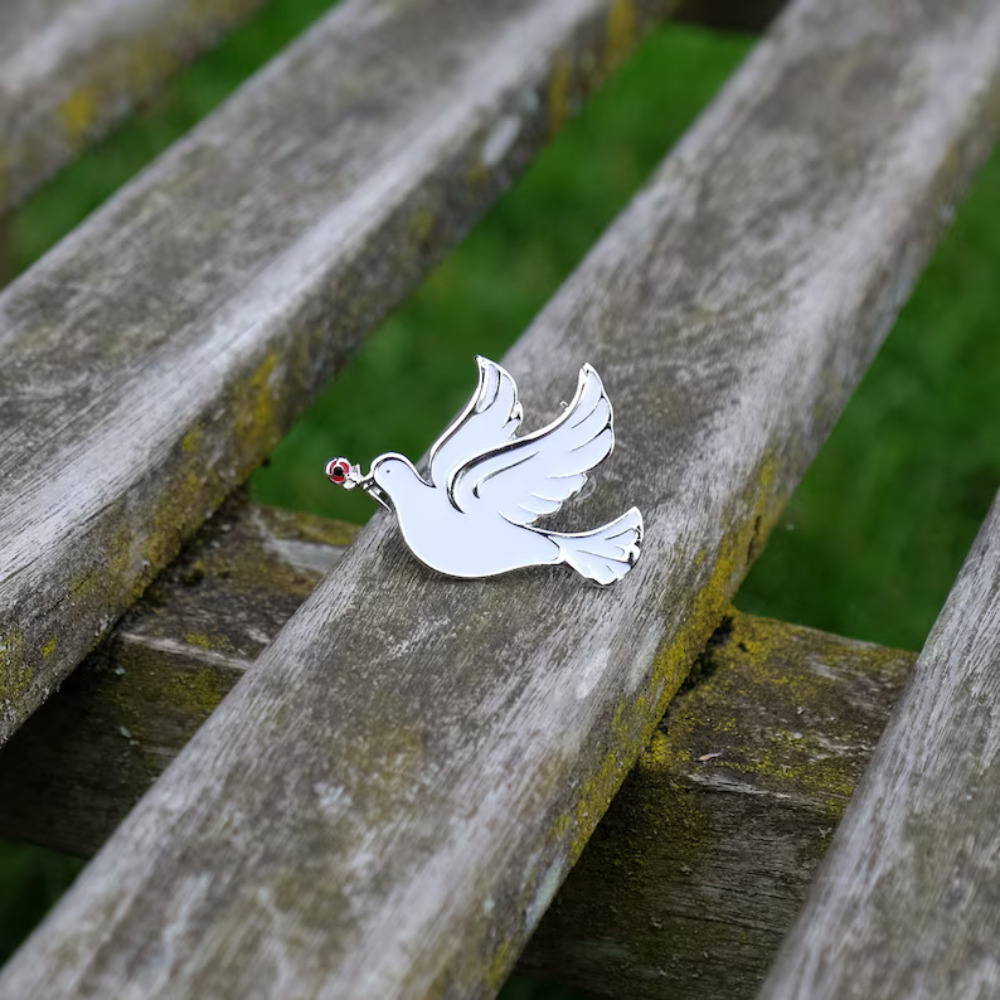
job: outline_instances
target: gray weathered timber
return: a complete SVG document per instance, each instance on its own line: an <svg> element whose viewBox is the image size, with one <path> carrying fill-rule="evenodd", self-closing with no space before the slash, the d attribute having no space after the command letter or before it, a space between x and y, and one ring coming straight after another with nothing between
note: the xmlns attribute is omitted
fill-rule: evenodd
<svg viewBox="0 0 1000 1000"><path fill-rule="evenodd" d="M786 932L804 903L812 877L917 655L849 640L797 626L734 613L717 631L698 663L690 688L676 698L525 949L521 968L609 997L702 1000L749 1000L756 994Z"/></svg>
<svg viewBox="0 0 1000 1000"><path fill-rule="evenodd" d="M525 949L520 969L613 997L738 1000L753 997L805 897L810 880L916 655L732 612L709 641L685 690L674 701ZM97 850L160 772L170 763L320 576L320 568L336 563L352 527L266 508L228 503L86 662L0 752L0 835L89 856Z"/></svg>
<svg viewBox="0 0 1000 1000"><path fill-rule="evenodd" d="M808 901L760 994L767 998L891 998L992 997L1000 994L1000 799L1000 502L996 500L914 669L913 674L817 876Z"/></svg>
<svg viewBox="0 0 1000 1000"><path fill-rule="evenodd" d="M360 341L495 198L587 91L625 56L643 25L670 6L667 0L491 0L470 4L462 0L351 0L338 8L0 296L0 743L82 658L220 501L251 472Z"/></svg>
<svg viewBox="0 0 1000 1000"><path fill-rule="evenodd" d="M264 0L200 0L191 3L172 0L4 0L0 12L0 215L18 203L157 88L180 67L263 4Z"/></svg>
<svg viewBox="0 0 1000 1000"><path fill-rule="evenodd" d="M786 932L805 900L810 880L916 655L732 612L710 640L685 691L674 701L530 941L520 963L523 970L614 997L738 1000L754 996ZM0 753L0 835L87 856L96 852L146 790L179 752L359 530L352 526L239 501L228 501L101 645Z"/></svg>
<svg viewBox="0 0 1000 1000"><path fill-rule="evenodd" d="M0 11L0 215L16 205L153 92L190 59L217 41L221 35L264 4L265 0L200 0L191 3L174 0L5 0ZM684 0L677 8L676 17L725 29L760 31L780 9L780 0ZM623 27L635 15L628 4L619 4Z"/></svg>
<svg viewBox="0 0 1000 1000"><path fill-rule="evenodd" d="M351 525L247 503L240 490L203 527L178 560L156 580L107 638L0 752L0 836L87 856L96 852L146 790L185 745L246 669L336 562L359 529Z"/></svg>
<svg viewBox="0 0 1000 1000"><path fill-rule="evenodd" d="M779 510L872 357L969 179L991 148L1000 115L1000 7L991 0L959 0L930 8L921 0L800 0L784 14L722 95L505 359L537 420L554 414L585 358L601 371L616 409L619 448L574 523L597 524L635 502L648 518L644 556L622 584L604 591L588 588L559 567L476 583L439 579L408 556L389 517L380 512L131 814L42 927L0 975L0 996L278 996L479 997L497 989L726 606Z"/></svg>

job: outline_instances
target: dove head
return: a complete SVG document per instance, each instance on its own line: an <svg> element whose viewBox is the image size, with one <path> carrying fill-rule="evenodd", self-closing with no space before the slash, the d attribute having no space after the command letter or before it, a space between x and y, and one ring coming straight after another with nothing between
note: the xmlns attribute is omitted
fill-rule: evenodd
<svg viewBox="0 0 1000 1000"><path fill-rule="evenodd" d="M395 453L387 453L374 460L369 477L383 492L396 501L426 485L411 462L403 455Z"/></svg>

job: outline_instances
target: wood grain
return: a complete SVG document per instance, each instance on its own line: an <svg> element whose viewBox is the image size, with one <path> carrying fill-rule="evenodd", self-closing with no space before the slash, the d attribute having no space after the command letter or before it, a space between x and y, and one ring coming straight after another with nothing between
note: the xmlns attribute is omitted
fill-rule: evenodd
<svg viewBox="0 0 1000 1000"><path fill-rule="evenodd" d="M7 0L0 11L0 216L17 205L164 84L167 79L263 5L263 0ZM781 0L681 0L675 13L678 18L727 30L760 31L781 7Z"/></svg>
<svg viewBox="0 0 1000 1000"><path fill-rule="evenodd" d="M253 661L338 559L358 527L248 503L240 490L206 524L171 567L161 575L113 631L0 752L0 836L86 856L95 853L148 788L185 745Z"/></svg>
<svg viewBox="0 0 1000 1000"><path fill-rule="evenodd" d="M1000 769L998 765L1000 680L1000 501L995 501L930 637L810 893L809 900L762 991L761 997L844 998L875 996L889 998L988 997L1000 992L1000 956L996 948L1000 927L1000 825Z"/></svg>
<svg viewBox="0 0 1000 1000"><path fill-rule="evenodd" d="M623 59L643 28L670 6L668 0L492 0L470 4L460 0L352 0L339 7L0 296L0 743L57 686L223 498L245 479L358 344L490 204L587 93Z"/></svg>
<svg viewBox="0 0 1000 1000"><path fill-rule="evenodd" d="M183 65L262 5L260 0L5 0L0 11L0 216L16 205L158 88Z"/></svg>
<svg viewBox="0 0 1000 1000"><path fill-rule="evenodd" d="M520 969L603 995L731 1000L753 997L803 901L812 876L916 656L733 612L714 633L680 696L676 697L524 952ZM247 503L238 497L225 505L101 645L0 753L0 835L87 856L93 854L208 716L357 533L355 527Z"/></svg>
<svg viewBox="0 0 1000 1000"><path fill-rule="evenodd" d="M804 902L813 875L917 655L853 641L792 625L735 613L726 618L701 656L692 681L674 701L528 944L520 968L603 996L655 1000L748 1000L755 996L784 936Z"/></svg>
<svg viewBox="0 0 1000 1000"><path fill-rule="evenodd" d="M991 0L960 0L929 9L921 0L801 0L785 13L725 91L506 358L534 422L556 414L584 359L598 367L616 407L619 449L572 520L583 529L637 504L646 516L645 554L623 583L603 592L584 586L563 567L478 582L442 580L409 558L388 515L378 514L109 841L47 921L0 975L0 996L309 996L474 997L495 993L724 610L778 512L871 359L944 225L950 208L992 146L1000 114L1000 8Z"/></svg>

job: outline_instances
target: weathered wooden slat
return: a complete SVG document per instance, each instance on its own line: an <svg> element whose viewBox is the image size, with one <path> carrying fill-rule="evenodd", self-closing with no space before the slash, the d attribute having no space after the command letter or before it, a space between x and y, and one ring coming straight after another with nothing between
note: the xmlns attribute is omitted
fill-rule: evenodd
<svg viewBox="0 0 1000 1000"><path fill-rule="evenodd" d="M81 658L219 502L247 476L361 339L478 217L591 87L624 57L643 26L672 5L666 0L492 0L470 4L462 0L352 0L339 7L0 297L0 743Z"/></svg>
<svg viewBox="0 0 1000 1000"><path fill-rule="evenodd" d="M199 0L195 2L160 0L5 0L0 11L0 216L23 199L158 87L192 57L215 43L220 36L262 5L265 0Z"/></svg>
<svg viewBox="0 0 1000 1000"><path fill-rule="evenodd" d="M264 4L265 0L200 0L196 3L165 0L6 0L0 13L0 215L15 206L152 93L194 56L213 45L219 37ZM686 0L677 7L677 18L728 30L761 31L781 7L780 0ZM630 17L624 6L622 18Z"/></svg>
<svg viewBox="0 0 1000 1000"><path fill-rule="evenodd" d="M806 895L813 872L916 656L734 612L711 639L685 692L674 701L522 955L521 969L608 996L738 999L753 996ZM229 502L114 632L0 753L0 835L86 855L94 853L202 723L342 550L357 529L321 519Z"/></svg>
<svg viewBox="0 0 1000 1000"><path fill-rule="evenodd" d="M699 660L691 688L675 700L526 948L522 969L608 996L736 999L753 996L805 897L812 874L916 656L735 612L725 619ZM0 753L0 835L85 855L95 853L329 568L336 564L357 527L247 504L228 502L102 645Z"/></svg>
<svg viewBox="0 0 1000 1000"><path fill-rule="evenodd" d="M735 613L719 628L699 662L691 687L676 698L529 943L520 963L524 970L610 997L710 1000L748 1000L755 996L784 936L804 902L814 872L917 655L857 642L805 628Z"/></svg>
<svg viewBox="0 0 1000 1000"><path fill-rule="evenodd" d="M78 667L58 691L0 752L0 835L86 856L95 852L186 743L339 557L359 529L355 526L249 504L240 496L232 498L203 528L176 563L161 575L105 642Z"/></svg>
<svg viewBox="0 0 1000 1000"><path fill-rule="evenodd" d="M1000 770L997 759L1000 735L1000 503L996 500L916 665L910 681L839 829L801 914L760 994L767 998L883 997L888 998L989 997L1000 992L1000 898Z"/></svg>
<svg viewBox="0 0 1000 1000"><path fill-rule="evenodd" d="M0 997L139 995L239 997L294 994L395 997L485 996L497 989L720 616L774 518L876 350L947 218L949 208L993 144L1000 87L1000 8L990 0L960 0L929 10L921 0L799 0L506 359L536 420L555 413L585 358L601 371L615 404L620 447L575 523L592 525L636 502L648 517L644 557L621 585L599 592L556 569L473 583L440 579L408 556L389 517L379 513L101 851L53 914L0 975Z"/></svg>

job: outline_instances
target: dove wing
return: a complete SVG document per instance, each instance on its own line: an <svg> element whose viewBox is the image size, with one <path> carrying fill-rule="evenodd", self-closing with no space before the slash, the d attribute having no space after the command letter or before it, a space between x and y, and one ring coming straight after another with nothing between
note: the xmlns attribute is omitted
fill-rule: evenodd
<svg viewBox="0 0 1000 1000"><path fill-rule="evenodd" d="M430 457L430 477L436 487L446 490L453 473L468 461L510 440L519 428L523 411L517 395L516 383L504 368L485 358L477 356L479 383L476 391L463 411L432 447Z"/></svg>
<svg viewBox="0 0 1000 1000"><path fill-rule="evenodd" d="M535 433L502 445L470 461L453 474L450 490L453 503L465 513L480 505L499 511L508 521L527 526L539 517L557 512L564 501L580 490L586 481L586 473L610 454L614 445L613 412L598 373L588 364L581 369L577 391L573 401L556 421Z"/></svg>

